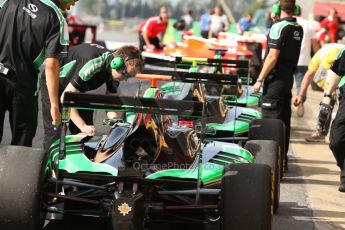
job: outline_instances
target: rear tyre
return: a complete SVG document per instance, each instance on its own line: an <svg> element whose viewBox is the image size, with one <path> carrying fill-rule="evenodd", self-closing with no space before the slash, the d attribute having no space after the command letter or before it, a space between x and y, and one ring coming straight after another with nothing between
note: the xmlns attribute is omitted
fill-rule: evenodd
<svg viewBox="0 0 345 230"><path fill-rule="evenodd" d="M0 182L1 186L0 193L1 200L0 205L0 230L35 230L40 229L43 227L45 215L42 211L42 195L44 189L43 185L46 166L46 155L43 150L17 146L6 146L0 146Z"/></svg>
<svg viewBox="0 0 345 230"><path fill-rule="evenodd" d="M285 127L284 123L280 120L276 119L255 119L251 122L249 130L249 140L271 140L275 141L279 144L280 162L280 178L284 177L283 176L285 165L285 154L288 147L287 145L286 147L285 134Z"/></svg>
<svg viewBox="0 0 345 230"><path fill-rule="evenodd" d="M247 142L244 148L246 149L254 155L256 164L265 164L270 166L271 170L274 188L273 187L274 195L273 204L274 209L274 213L276 213L279 207L280 193L280 160L279 147L277 141L261 140L254 140Z"/></svg>
<svg viewBox="0 0 345 230"><path fill-rule="evenodd" d="M257 164L231 164L225 167L222 182L220 209L221 230L266 230L271 229L272 218L271 197L272 185L270 166Z"/></svg>

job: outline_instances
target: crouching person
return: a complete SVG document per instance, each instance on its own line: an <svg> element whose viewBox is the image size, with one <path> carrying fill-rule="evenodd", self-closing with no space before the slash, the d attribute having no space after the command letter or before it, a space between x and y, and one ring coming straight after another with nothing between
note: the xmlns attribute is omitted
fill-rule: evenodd
<svg viewBox="0 0 345 230"><path fill-rule="evenodd" d="M67 57L60 59L60 66L59 95L62 100L64 92L80 92L84 93L99 88L105 83L107 87L106 94L115 94L120 82L134 76L141 71L143 65L143 61L139 51L135 46L124 46L120 48L113 53L101 46L96 44L81 44L70 49ZM55 129L51 122L49 97L45 82L45 72L42 75L42 110L44 122L44 141L43 146L45 150L49 150L52 143L59 138L60 129ZM96 135L96 130L93 124L93 111L86 111L71 109L71 121L69 125L69 130L71 134L83 133L89 136Z"/></svg>

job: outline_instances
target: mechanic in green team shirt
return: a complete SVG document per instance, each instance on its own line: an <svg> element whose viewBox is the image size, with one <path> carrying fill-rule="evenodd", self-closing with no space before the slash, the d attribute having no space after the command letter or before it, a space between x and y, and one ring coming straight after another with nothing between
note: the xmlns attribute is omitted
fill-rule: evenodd
<svg viewBox="0 0 345 230"><path fill-rule="evenodd" d="M58 94L58 80L59 58L67 56L67 50L69 43L68 34L65 29L67 25L61 12L68 9L75 4L76 0L6 0L0 2L0 143L2 138L5 113L8 111L12 135L11 145L32 146L32 141L36 133L38 112L38 98L37 93L38 71L43 62L45 62L46 75L49 94L52 105L48 115L52 117L51 121L56 125L60 122L60 116Z"/></svg>
<svg viewBox="0 0 345 230"><path fill-rule="evenodd" d="M120 81L133 77L142 70L143 65L143 61L139 51L135 46L124 46L120 48L113 53L101 46L96 44L81 44L70 49L67 57L60 60L61 67L60 71L59 94L62 100L63 92L85 92L97 89L105 83L107 87L107 93L116 93ZM93 112L73 109L71 111L71 121L69 125L69 129L72 134L83 133L92 136L97 133L93 124ZM42 110L44 121L44 127L45 133L43 146L45 150L48 150L52 143L59 138L59 130L55 130L51 124L51 120L49 114L50 106L47 89L42 83ZM42 75L42 82L46 81L44 72ZM109 112L108 116L112 116Z"/></svg>
<svg viewBox="0 0 345 230"><path fill-rule="evenodd" d="M339 192L345 192L345 95L344 91L345 75L345 47L340 52L331 69L333 72L328 80L329 87L325 90L325 95L330 95L340 86L340 91L339 106L338 111L334 120L331 126L330 137L330 147L336 160L337 164L341 168ZM322 102L325 103L329 103L330 97L325 96Z"/></svg>
<svg viewBox="0 0 345 230"><path fill-rule="evenodd" d="M303 28L298 24L294 15L298 15L298 7L296 7L295 0L280 0L273 6L273 14L278 18L272 27L268 36L268 50L263 67L256 82L253 87L254 94L258 92L263 86L262 111L263 118L269 118L278 119L284 122L286 129L285 138L286 138L284 154L285 162L285 169L287 169L287 153L289 148L291 119L291 103L293 82L294 82L293 76L297 67L303 35Z"/></svg>

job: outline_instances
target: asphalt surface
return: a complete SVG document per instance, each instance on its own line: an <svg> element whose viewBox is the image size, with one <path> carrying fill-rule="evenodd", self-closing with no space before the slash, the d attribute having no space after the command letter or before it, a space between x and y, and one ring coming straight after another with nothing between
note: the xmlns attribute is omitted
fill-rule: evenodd
<svg viewBox="0 0 345 230"><path fill-rule="evenodd" d="M318 104L322 94L312 91L306 104L306 114L304 118L297 118L294 113L292 120L292 138L289 154L289 171L285 174L281 184L281 193L280 208L274 217L273 222L273 230L297 230L301 229L306 230L318 229L322 230L326 229L345 229L345 194L342 194L337 191L339 180L339 169L335 166L335 162L327 144L307 144L304 139L314 130L315 122L318 110ZM111 43L114 46L124 43L136 43L136 33L108 33L99 36L100 39L113 40L119 41L122 43ZM45 229L101 229L98 223L90 222L80 222L76 225L67 226L59 222L52 222L47 225ZM131 95L138 87L137 83L132 81L121 83L120 90L120 95ZM41 147L44 135L41 112L39 112L39 118L37 134L33 142L34 147ZM7 117L6 119L2 144L9 144L11 135ZM104 116L104 112L96 112L96 119L95 124L99 124ZM104 93L106 89L102 88L93 93ZM101 126L97 128L101 131Z"/></svg>

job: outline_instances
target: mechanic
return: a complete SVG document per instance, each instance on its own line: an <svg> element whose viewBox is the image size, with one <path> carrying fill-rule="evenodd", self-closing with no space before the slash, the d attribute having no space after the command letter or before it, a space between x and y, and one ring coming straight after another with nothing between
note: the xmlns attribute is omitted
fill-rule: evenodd
<svg viewBox="0 0 345 230"><path fill-rule="evenodd" d="M0 143L2 138L5 112L9 110L9 117L12 135L11 145L32 146L32 141L35 135L37 127L38 103L38 69L44 61L47 75L47 85L49 92L49 97L52 105L50 112L52 119L52 125L58 125L60 121L60 115L58 97L58 80L59 58L67 55L67 50L69 41L67 32L65 34L66 23L60 10L66 10L75 4L76 0L6 0L0 6L0 97Z"/></svg>
<svg viewBox="0 0 345 230"><path fill-rule="evenodd" d="M145 47L149 49L163 49L163 39L168 25L169 17L169 10L167 5L161 5L160 8L160 15L151 17L144 21L143 21L139 27L139 45L140 51L143 51ZM160 40L158 36L159 36L160 34Z"/></svg>
<svg viewBox="0 0 345 230"><path fill-rule="evenodd" d="M69 52L67 57L61 59L59 94L62 100L64 92L87 92L98 88L106 83L108 95L116 93L119 82L134 76L141 71L143 65L143 61L139 51L135 46L124 46L112 53L100 45L94 44L82 44L70 48ZM90 111L71 109L71 121L69 125L69 129L72 134L76 134L81 132L91 136L95 135L96 131L93 125L93 111ZM48 97L47 89L43 83L42 92L42 112L44 120L44 126L45 134L43 146L45 150L48 150L52 143L59 138L59 130L55 130L51 123L49 114L50 104ZM113 112L108 112L108 117L113 118L117 115ZM46 77L44 72L42 75L42 81L45 83Z"/></svg>
<svg viewBox="0 0 345 230"><path fill-rule="evenodd" d="M315 31L309 20L306 20L301 17L302 13L302 10L300 6L295 6L299 8L297 17L297 23L301 25L303 29L304 32L302 42L300 54L297 67L295 74L296 92L297 90L296 94L299 95L300 90L303 77L308 70L308 66L311 60L311 52L312 50L314 54L315 53L320 49L319 44L317 40ZM304 103L306 100L306 93L303 97L303 102L298 105L297 110L297 116L299 117L303 117L304 115ZM313 50L310 49L313 48Z"/></svg>
<svg viewBox="0 0 345 230"><path fill-rule="evenodd" d="M308 70L304 76L302 81L300 93L294 99L294 105L299 106L303 101L304 95L306 94L308 87L312 81L314 79L320 88L324 88L324 95L329 98L328 103L320 102L320 110L316 127L316 131L312 133L310 137L306 138L306 141L311 142L324 142L329 130L330 125L332 116L331 116L334 106L336 102L336 97L335 93L331 95L327 93L330 89L328 84L330 71L329 70L333 64L339 53L345 45L336 43L325 44L313 57L308 67Z"/></svg>
<svg viewBox="0 0 345 230"><path fill-rule="evenodd" d="M253 88L255 94L263 87L262 110L263 118L273 118L282 120L286 127L286 141L284 157L285 157L285 170L287 170L287 154L289 145L290 135L291 107L291 101L292 95L291 91L293 86L293 75L296 69L303 37L303 29L297 22L293 15L297 13L296 10L295 0L281 0L273 6L273 13L277 19L270 31L268 38L268 50L263 67L257 80Z"/></svg>
<svg viewBox="0 0 345 230"><path fill-rule="evenodd" d="M331 68L332 73L329 75L328 80L329 86L325 91L326 95L323 100L325 104L329 103L330 99L326 94L331 95L340 85L340 95L339 102L340 100L338 111L334 120L331 127L330 136L330 147L336 160L337 164L341 168L340 179L340 185L338 190L341 192L345 192L345 138L345 97L344 93L345 71L345 47L340 52L333 65Z"/></svg>

